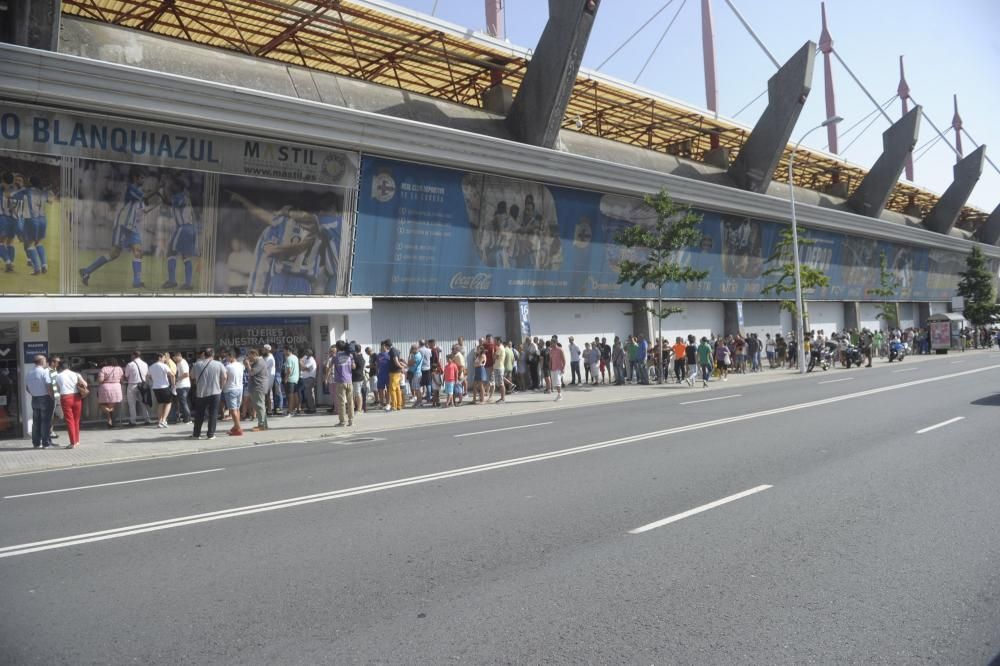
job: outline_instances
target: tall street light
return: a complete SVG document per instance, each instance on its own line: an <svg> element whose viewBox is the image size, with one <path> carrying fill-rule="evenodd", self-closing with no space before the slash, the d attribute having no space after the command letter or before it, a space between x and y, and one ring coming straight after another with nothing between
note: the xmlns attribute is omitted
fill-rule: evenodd
<svg viewBox="0 0 1000 666"><path fill-rule="evenodd" d="M803 303L801 279L799 246L798 242L795 197L795 188L793 178L793 165L796 152L801 144L812 132L842 122L842 117L834 116L825 120L820 124L806 132L795 145L790 156L788 168L788 182L790 194L791 210L791 222L793 246L793 256L795 276L796 312L796 337L799 374L804 374L806 370L805 364Z"/></svg>

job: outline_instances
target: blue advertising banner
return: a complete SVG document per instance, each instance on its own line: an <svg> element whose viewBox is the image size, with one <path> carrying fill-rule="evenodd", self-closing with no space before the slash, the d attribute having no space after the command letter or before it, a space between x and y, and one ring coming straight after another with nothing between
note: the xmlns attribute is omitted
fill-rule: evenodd
<svg viewBox="0 0 1000 666"><path fill-rule="evenodd" d="M49 351L49 345L48 341L38 341L34 342L23 342L23 362L26 364L33 364L35 356L40 354L48 357Z"/></svg>
<svg viewBox="0 0 1000 666"><path fill-rule="evenodd" d="M618 283L617 265L624 259L641 260L642 251L626 249L614 241L619 231L631 225L655 223L655 212L638 199L366 156L362 163L351 292L358 295L607 299L655 297L656 290ZM964 256L953 253L912 247L824 231L803 229L801 235L813 241L802 253L803 262L823 270L830 278L830 286L814 290L809 300L881 300L870 293L879 286L879 256L884 250L888 265L900 283L895 300L946 300L953 295ZM695 211L703 215L701 245L679 251L674 260L710 272L703 282L666 285L663 297L679 299L778 300L760 293L769 281L762 276L785 224L706 211Z"/></svg>

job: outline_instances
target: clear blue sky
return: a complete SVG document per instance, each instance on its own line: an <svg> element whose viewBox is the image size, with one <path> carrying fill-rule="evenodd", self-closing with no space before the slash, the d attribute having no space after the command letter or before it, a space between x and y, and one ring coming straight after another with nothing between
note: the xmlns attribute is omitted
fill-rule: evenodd
<svg viewBox="0 0 1000 666"><path fill-rule="evenodd" d="M836 51L881 104L895 94L898 81L898 55L905 55L906 74L912 95L951 142L952 94L957 93L965 128L979 144L988 144L987 155L1000 166L1000 0L827 0L827 16ZM638 84L667 96L703 108L705 104L701 49L699 0L676 0L600 71L606 74L632 82L679 7L683 8ZM744 30L724 0L713 0L716 35L720 115L730 118L763 90L775 67ZM807 40L818 41L820 30L820 0L733 0L735 4L779 62L784 62ZM884 119L877 120L857 142L847 147L868 121L844 137L844 131L875 109L842 67L834 60L838 115L842 115L840 149L846 159L867 168L881 152L881 134L889 125ZM664 4L666 0L603 0L583 63L594 69ZM533 48L547 20L547 0L506 0L507 37L513 44ZM467 28L483 30L485 24L483 0L394 0L396 4L429 14L436 5L436 16ZM915 183L932 191L942 193L951 182L954 154L941 140L915 163ZM825 117L822 60L817 55L812 92L793 136L794 141ZM969 203L989 212L1000 203L1000 175L988 162ZM735 118L752 126L766 103L764 98ZM820 150L826 147L825 133L817 131L805 143ZM919 147L936 135L929 122L922 123ZM886 110L893 119L900 117L900 103L896 99ZM965 155L975 148L966 137L962 137Z"/></svg>

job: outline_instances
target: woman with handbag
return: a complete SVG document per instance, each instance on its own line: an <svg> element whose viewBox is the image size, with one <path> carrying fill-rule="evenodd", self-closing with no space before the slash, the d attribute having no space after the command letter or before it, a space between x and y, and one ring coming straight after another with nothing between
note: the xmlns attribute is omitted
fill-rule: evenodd
<svg viewBox="0 0 1000 666"><path fill-rule="evenodd" d="M70 368L67 362L64 360L59 363L59 371L53 381L57 385L60 395L60 400L63 411L68 433L69 443L66 448L71 449L76 448L80 442L80 423L82 411L82 401L89 393L89 387L85 379Z"/></svg>
<svg viewBox="0 0 1000 666"><path fill-rule="evenodd" d="M124 377L123 370L113 358L108 358L103 364L97 376L97 393L101 412L105 415L108 428L112 428L114 424L114 415L117 408L123 399L122 384Z"/></svg>

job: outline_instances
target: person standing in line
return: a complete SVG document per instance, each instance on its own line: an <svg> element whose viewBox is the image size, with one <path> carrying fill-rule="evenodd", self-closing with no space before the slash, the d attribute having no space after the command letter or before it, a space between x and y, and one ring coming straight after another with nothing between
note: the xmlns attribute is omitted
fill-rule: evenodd
<svg viewBox="0 0 1000 666"><path fill-rule="evenodd" d="M556 392L555 402L562 400L562 376L566 363L565 355L561 346L554 335L549 346L548 357L548 361L551 385Z"/></svg>
<svg viewBox="0 0 1000 666"><path fill-rule="evenodd" d="M365 367L366 369L365 357L361 352L360 347L357 342L351 341L348 345L348 351L352 356L354 367L352 371L352 391L354 406L354 411L356 415L367 411L366 396Z"/></svg>
<svg viewBox="0 0 1000 666"><path fill-rule="evenodd" d="M649 352L649 343L641 333L638 337L636 357L639 380L639 384L649 385L649 378L647 370L647 359Z"/></svg>
<svg viewBox="0 0 1000 666"><path fill-rule="evenodd" d="M208 425L206 438L210 440L215 439L215 432L220 399L222 392L222 388L226 382L226 371L224 365L214 358L214 350L210 346L204 350L201 358L197 361L192 369L193 389L195 393L195 411L194 415L192 439L199 439L201 434L201 428L207 417Z"/></svg>
<svg viewBox="0 0 1000 666"><path fill-rule="evenodd" d="M695 379L698 373L698 348L696 344L696 337L692 334L687 335L687 344L685 348L685 359L687 370L687 382L689 387L693 387Z"/></svg>
<svg viewBox="0 0 1000 666"><path fill-rule="evenodd" d="M523 346L523 351L526 357L526 360L530 382L529 389L537 391L540 386L539 370L538 372L540 351L539 347L535 341L530 337L526 337Z"/></svg>
<svg viewBox="0 0 1000 666"><path fill-rule="evenodd" d="M327 411L330 415L336 413L336 398L333 373L336 353L336 349L335 345L330 345L327 356L324 362L323 377L323 381L331 398L331 404Z"/></svg>
<svg viewBox="0 0 1000 666"><path fill-rule="evenodd" d="M300 377L300 366L299 359L287 343L284 347L284 388L285 398L287 403L285 416L290 417L298 411L299 407L299 399L297 391L297 387Z"/></svg>
<svg viewBox="0 0 1000 666"><path fill-rule="evenodd" d="M62 409L60 395L58 391L58 386L55 381L58 371L58 366L62 359L59 356L55 355L49 358L49 364L48 368L50 379L50 383L53 388L54 407L50 419L50 440L58 439L58 433L55 432L54 425L57 418L65 418Z"/></svg>
<svg viewBox="0 0 1000 666"><path fill-rule="evenodd" d="M266 400L270 392L271 376L265 358L254 348L250 348L247 357L250 379L249 386L251 393L251 397L258 424L251 430L255 432L265 431L268 429Z"/></svg>
<svg viewBox="0 0 1000 666"><path fill-rule="evenodd" d="M189 364L180 351L173 352L173 359L176 369L176 373L174 385L175 389L177 406L175 410L175 423L188 423L191 419L189 396L191 385Z"/></svg>
<svg viewBox="0 0 1000 666"><path fill-rule="evenodd" d="M132 354L132 358L125 368L126 392L126 400L128 404L129 418L129 425L136 426L137 404L141 405L146 425L151 425L149 407L144 401L142 389L145 385L149 370L148 364L142 360L140 350L135 350Z"/></svg>
<svg viewBox="0 0 1000 666"><path fill-rule="evenodd" d="M364 353L366 362L368 387L369 393L374 396L374 406L382 406L382 395L378 385L378 355L373 351L371 347L365 347Z"/></svg>
<svg viewBox="0 0 1000 666"><path fill-rule="evenodd" d="M311 349L306 349L300 361L302 390L305 398L305 413L312 414L316 413L316 397L315 388L317 376L317 365Z"/></svg>
<svg viewBox="0 0 1000 666"><path fill-rule="evenodd" d="M35 355L34 360L34 366L27 374L25 378L25 389L31 397L32 413L32 443L34 448L50 448L52 444L50 433L51 429L51 419L54 407L53 386L44 355Z"/></svg>
<svg viewBox="0 0 1000 666"><path fill-rule="evenodd" d="M265 364L268 374L265 389L268 413L276 415L280 407L280 382L278 381L276 361L272 353L272 348L270 344L264 344L260 355Z"/></svg>
<svg viewBox="0 0 1000 666"><path fill-rule="evenodd" d="M167 418L169 414L173 397L172 393L174 380L174 376L166 362L167 354L159 353L157 362L149 368L149 375L153 392L157 402L158 428L167 428Z"/></svg>
<svg viewBox="0 0 1000 666"><path fill-rule="evenodd" d="M674 361L674 371L676 383L680 384L685 380L687 367L686 354L686 347L682 337L677 336L674 344L672 350Z"/></svg>
<svg viewBox="0 0 1000 666"><path fill-rule="evenodd" d="M582 381L580 371L580 365L581 349L575 344L573 336L569 336L568 340L569 342L570 361L571 373L571 386L576 386L583 382Z"/></svg>
<svg viewBox="0 0 1000 666"><path fill-rule="evenodd" d="M380 345L378 354L375 360L376 387L378 392L381 407L386 411L391 410L391 404L389 396L389 350L384 341Z"/></svg>
<svg viewBox="0 0 1000 666"><path fill-rule="evenodd" d="M61 402L68 433L69 442L65 448L74 449L80 445L80 424L82 409L82 399L81 390L90 391L86 380L81 376L68 367L67 361L62 360L59 366L59 372L55 380L59 390Z"/></svg>
<svg viewBox="0 0 1000 666"><path fill-rule="evenodd" d="M387 412L392 410L399 411L403 409L403 395L401 381L407 364L400 358L399 352L392 344L391 338L384 341L389 355L388 372L389 385L388 390L389 394L390 404L386 406L385 411Z"/></svg>
<svg viewBox="0 0 1000 666"><path fill-rule="evenodd" d="M432 354L430 346L424 340L420 340L418 344L418 350L419 358L415 358L416 362L414 370L415 378L419 380L414 382L414 389L418 396L418 406L421 404L430 404L432 396L432 383L431 360Z"/></svg>
<svg viewBox="0 0 1000 666"><path fill-rule="evenodd" d="M341 427L353 425L354 411L352 372L355 364L352 354L347 350L347 343L341 340L336 342L336 353L333 372L337 403L337 408L339 421L335 425Z"/></svg>
<svg viewBox="0 0 1000 666"><path fill-rule="evenodd" d="M776 353L776 344L770 333L766 333L764 348L770 369L775 369Z"/></svg>
<svg viewBox="0 0 1000 666"><path fill-rule="evenodd" d="M122 401L122 383L124 376L122 369L113 358L108 358L104 362L98 373L96 380L98 385L97 390L100 411L104 414L108 428L114 428L114 415L118 406Z"/></svg>
<svg viewBox="0 0 1000 666"><path fill-rule="evenodd" d="M225 407L229 412L233 425L227 433L231 436L243 436L241 424L240 409L243 395L244 375L244 364L237 359L235 347L228 350L226 357L227 361L225 365L225 383L223 389L223 394L225 402Z"/></svg>
<svg viewBox="0 0 1000 666"><path fill-rule="evenodd" d="M625 385L626 381L626 355L621 340L619 336L615 336L612 351L612 363L614 370L614 385Z"/></svg>
<svg viewBox="0 0 1000 666"><path fill-rule="evenodd" d="M712 361L713 351L708 342L707 337L702 337L701 342L697 349L698 360L698 364L701 370L703 388L707 388L709 379L712 372Z"/></svg>
<svg viewBox="0 0 1000 666"><path fill-rule="evenodd" d="M628 376L627 380L629 383L638 382L638 374L637 359L638 346L634 334L627 337L624 347L627 356L628 368Z"/></svg>

